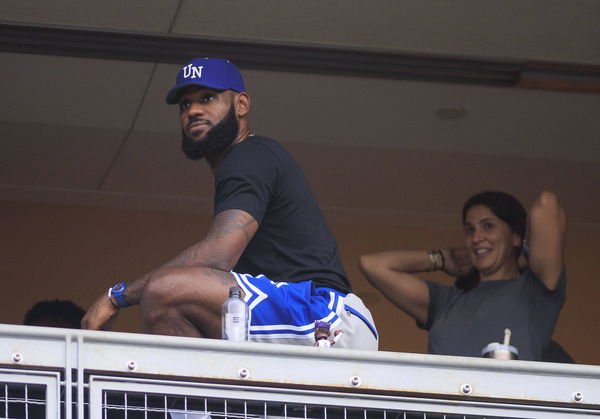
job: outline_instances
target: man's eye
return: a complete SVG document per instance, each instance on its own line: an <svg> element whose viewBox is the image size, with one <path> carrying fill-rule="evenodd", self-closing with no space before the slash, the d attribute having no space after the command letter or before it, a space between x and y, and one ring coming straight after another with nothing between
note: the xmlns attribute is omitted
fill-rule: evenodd
<svg viewBox="0 0 600 419"><path fill-rule="evenodd" d="M215 96L211 94L203 97L203 101L204 103L208 103L214 100L215 98Z"/></svg>
<svg viewBox="0 0 600 419"><path fill-rule="evenodd" d="M186 101L180 103L180 109L183 110L187 110L190 106L190 102Z"/></svg>

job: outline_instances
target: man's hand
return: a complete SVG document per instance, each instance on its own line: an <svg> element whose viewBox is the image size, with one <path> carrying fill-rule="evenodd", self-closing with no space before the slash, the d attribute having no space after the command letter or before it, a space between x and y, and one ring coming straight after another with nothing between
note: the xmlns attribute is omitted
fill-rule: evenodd
<svg viewBox="0 0 600 419"><path fill-rule="evenodd" d="M474 269L474 265L467 249L463 247L464 248L450 248L441 250L444 257L444 272L445 272L454 277L459 277L465 275Z"/></svg>
<svg viewBox="0 0 600 419"><path fill-rule="evenodd" d="M82 329L101 330L109 330L116 320L119 312L119 309L114 306L105 293L101 297L96 300L86 313L82 320L81 325Z"/></svg>

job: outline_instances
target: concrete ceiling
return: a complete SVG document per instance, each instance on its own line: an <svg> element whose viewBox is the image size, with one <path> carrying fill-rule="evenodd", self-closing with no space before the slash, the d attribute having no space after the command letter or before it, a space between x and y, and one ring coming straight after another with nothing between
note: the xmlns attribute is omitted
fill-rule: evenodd
<svg viewBox="0 0 600 419"><path fill-rule="evenodd" d="M396 221L417 224L435 220L454 220L463 200L472 193L491 188L512 192L528 204L539 189L556 190L566 207L572 222L600 226L600 47L600 3L594 0L481 2L379 1L368 11L357 1L318 2L137 0L133 1L3 1L0 20L11 25L34 25L131 33L241 39L277 45L295 45L430 56L446 56L514 63L536 71L521 73L521 82L507 87L314 73L307 69L279 71L241 66L252 101L251 126L255 133L276 138L289 148L305 170L319 201L330 215L350 213L365 217L388 215ZM18 46L0 51L0 109L0 192L2 200L142 208L175 211L188 211L211 208L212 179L205 164L187 161L179 150L179 131L175 108L164 105L164 95L173 82L179 66L171 63L34 53ZM568 68L570 73L545 82L542 68ZM572 75L580 67L585 74Z"/></svg>

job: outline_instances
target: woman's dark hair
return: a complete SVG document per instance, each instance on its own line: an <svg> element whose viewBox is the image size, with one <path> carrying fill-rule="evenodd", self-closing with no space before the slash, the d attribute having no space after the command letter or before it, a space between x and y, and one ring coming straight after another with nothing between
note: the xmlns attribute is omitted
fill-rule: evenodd
<svg viewBox="0 0 600 419"><path fill-rule="evenodd" d="M490 211L509 226L512 231L518 233L522 239L525 239L527 214L526 210L516 198L509 194L497 191L487 191L474 195L465 202L462 212L462 222L465 223L466 215L469 209L477 205L483 205L490 209ZM476 269L462 277L458 277L455 284L459 289L463 289L467 291L477 286L480 280L479 273ZM517 254L520 254L520 248Z"/></svg>

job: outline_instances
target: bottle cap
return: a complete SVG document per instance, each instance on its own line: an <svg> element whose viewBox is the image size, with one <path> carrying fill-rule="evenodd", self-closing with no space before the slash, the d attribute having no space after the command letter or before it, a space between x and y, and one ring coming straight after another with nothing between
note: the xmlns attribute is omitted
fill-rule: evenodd
<svg viewBox="0 0 600 419"><path fill-rule="evenodd" d="M330 327L330 323L325 321L315 321L315 328L324 328L329 329Z"/></svg>
<svg viewBox="0 0 600 419"><path fill-rule="evenodd" d="M236 286L232 286L229 290L229 296L232 297L240 297L241 293L241 292L240 288Z"/></svg>

